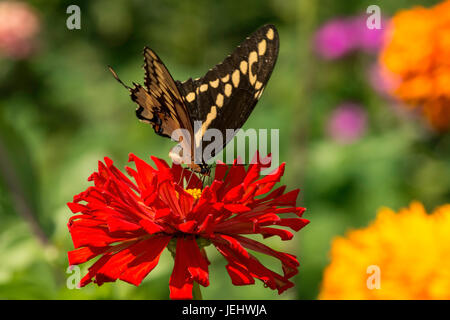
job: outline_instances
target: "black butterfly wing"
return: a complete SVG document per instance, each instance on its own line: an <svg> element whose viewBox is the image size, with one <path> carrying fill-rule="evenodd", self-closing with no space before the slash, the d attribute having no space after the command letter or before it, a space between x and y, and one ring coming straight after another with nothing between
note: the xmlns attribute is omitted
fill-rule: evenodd
<svg viewBox="0 0 450 320"><path fill-rule="evenodd" d="M201 120L202 126L199 132L194 133L195 138L202 138L206 130L214 128L220 130L224 138L228 138L224 143L222 148L234 137L226 134L227 129L239 130L248 118L258 101L270 77L278 55L279 45L279 35L274 25L265 25L251 35L230 55L221 63L212 68L200 79L189 79L182 83L177 81L176 83L187 107L192 122ZM193 138L195 144L199 140ZM202 146L203 150L207 144Z"/></svg>

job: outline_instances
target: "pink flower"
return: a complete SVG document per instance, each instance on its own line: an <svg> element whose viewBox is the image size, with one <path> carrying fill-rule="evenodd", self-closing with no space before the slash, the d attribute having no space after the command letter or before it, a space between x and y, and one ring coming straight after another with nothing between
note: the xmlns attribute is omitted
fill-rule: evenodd
<svg viewBox="0 0 450 320"><path fill-rule="evenodd" d="M340 58L357 50L362 50L369 53L378 51L382 45L384 34L383 28L379 29L369 29L366 24L367 16L363 15L364 16L359 16L344 18L339 18L331 20L320 27L315 36L315 48L318 54L323 58L331 60ZM381 20L381 27L383 27L384 22Z"/></svg>
<svg viewBox="0 0 450 320"><path fill-rule="evenodd" d="M336 19L328 22L317 31L315 38L315 47L320 56L326 59L338 59L355 49L356 42L350 29L347 20L343 19Z"/></svg>
<svg viewBox="0 0 450 320"><path fill-rule="evenodd" d="M381 23L381 29L369 29L367 26L367 16L363 15L365 16L351 18L349 21L350 29L355 33L355 37L357 42L357 46L359 50L362 50L368 53L377 53L380 49L383 43L384 35L384 28L383 30L384 22L382 19Z"/></svg>
<svg viewBox="0 0 450 320"><path fill-rule="evenodd" d="M36 38L40 28L40 22L34 10L27 3L8 1L0 2L0 54L7 57L15 59L23 59L29 57L34 51L37 45Z"/></svg>
<svg viewBox="0 0 450 320"><path fill-rule="evenodd" d="M367 115L363 108L356 104L352 103L344 103L336 108L332 113L328 121L327 130L332 139L340 143L348 144L356 141L362 137L366 130L367 120Z"/></svg>

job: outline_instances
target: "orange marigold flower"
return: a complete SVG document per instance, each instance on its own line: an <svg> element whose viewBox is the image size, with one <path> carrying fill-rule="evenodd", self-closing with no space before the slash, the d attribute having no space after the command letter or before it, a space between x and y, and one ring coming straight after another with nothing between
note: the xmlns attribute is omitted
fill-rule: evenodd
<svg viewBox="0 0 450 320"><path fill-rule="evenodd" d="M332 244L331 253L331 264L326 268L319 297L321 299L403 299L407 300L424 299L450 299L450 203L437 208L432 214L427 214L422 204L414 201L409 208L402 209L397 213L387 208L383 208L379 211L376 219L369 227L349 232L345 238L341 237L335 239Z"/></svg>
<svg viewBox="0 0 450 320"><path fill-rule="evenodd" d="M422 106L424 115L432 127L439 131L445 131L450 129L450 0L448 0L431 8L417 7L399 12L392 18L386 34L387 39L380 56L380 63L390 71L399 81L393 92L395 96L413 106Z"/></svg>

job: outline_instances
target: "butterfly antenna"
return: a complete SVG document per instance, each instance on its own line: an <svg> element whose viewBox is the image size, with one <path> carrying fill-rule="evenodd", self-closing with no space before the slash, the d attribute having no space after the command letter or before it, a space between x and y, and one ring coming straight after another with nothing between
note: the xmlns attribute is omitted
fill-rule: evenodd
<svg viewBox="0 0 450 320"><path fill-rule="evenodd" d="M184 176L184 172L185 168L183 167L180 177L180 179L178 183L179 186L182 181ZM184 189L184 186L183 187Z"/></svg>
<svg viewBox="0 0 450 320"><path fill-rule="evenodd" d="M113 67L109 66L108 67L110 71L113 75L116 80L123 86L127 89L130 90L131 90L131 88L125 84L124 84L122 80L120 80L117 74L112 68Z"/></svg>
<svg viewBox="0 0 450 320"><path fill-rule="evenodd" d="M186 187L188 187L192 177L194 173L194 171L191 171L191 174L189 180L188 179Z"/></svg>

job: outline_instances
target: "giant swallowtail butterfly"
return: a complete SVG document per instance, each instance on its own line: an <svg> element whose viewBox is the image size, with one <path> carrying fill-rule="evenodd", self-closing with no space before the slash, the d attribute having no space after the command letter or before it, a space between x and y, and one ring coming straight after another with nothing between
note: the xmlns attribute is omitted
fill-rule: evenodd
<svg viewBox="0 0 450 320"><path fill-rule="evenodd" d="M236 131L240 129L248 118L261 96L274 67L277 58L279 46L279 37L274 25L265 25L248 37L224 61L208 71L203 77L196 79L191 78L183 82L174 81L168 70L154 51L146 47L144 51L144 61L145 77L144 86L133 83L134 87L129 87L122 82L110 66L110 70L118 81L129 90L132 100L138 104L136 115L141 121L151 124L158 135L169 137L178 129L183 129L189 133L189 138L183 135L178 138L179 145L171 150L170 155L173 160L177 160L182 157L183 152L190 151L190 156L187 165L195 171L205 174L210 171L204 156L200 161L194 161L194 149L199 145L207 129L217 129L228 139L224 139L221 150L233 138L226 134L226 129L232 129ZM202 122L194 133L194 123ZM208 146L202 142L201 150Z"/></svg>

